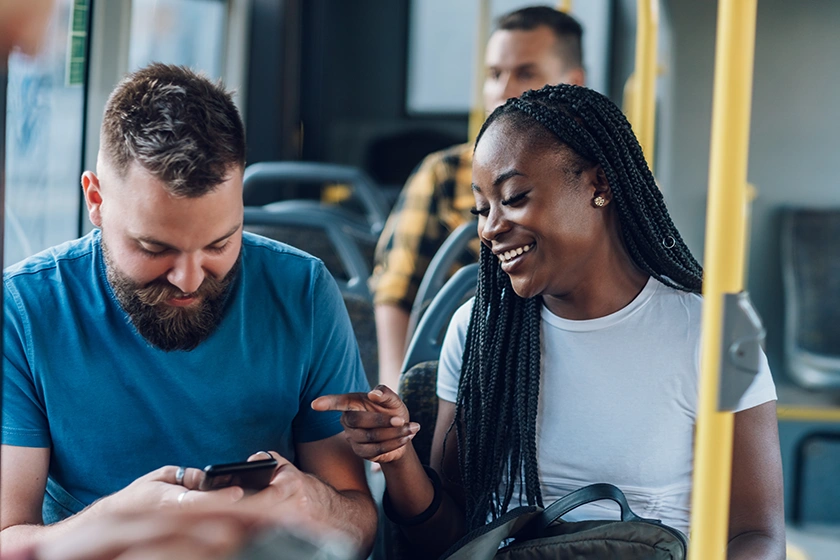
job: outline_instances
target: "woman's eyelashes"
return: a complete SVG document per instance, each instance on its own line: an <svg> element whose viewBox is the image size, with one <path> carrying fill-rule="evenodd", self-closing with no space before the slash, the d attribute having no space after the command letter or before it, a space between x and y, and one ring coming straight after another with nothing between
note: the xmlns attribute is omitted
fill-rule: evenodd
<svg viewBox="0 0 840 560"><path fill-rule="evenodd" d="M504 206L512 206L514 207L525 200L530 191L526 191L502 200L501 203ZM489 212L490 206L479 208L477 206L470 209L470 211L473 215L480 216L486 216Z"/></svg>
<svg viewBox="0 0 840 560"><path fill-rule="evenodd" d="M501 204L505 206L514 206L518 203L524 201L526 197L530 191L524 191L524 192L514 195L508 198L501 201Z"/></svg>

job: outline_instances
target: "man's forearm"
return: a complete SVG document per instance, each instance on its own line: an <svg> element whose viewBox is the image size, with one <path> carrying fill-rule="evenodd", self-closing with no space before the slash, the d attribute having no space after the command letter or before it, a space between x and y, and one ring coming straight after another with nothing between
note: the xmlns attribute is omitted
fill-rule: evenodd
<svg viewBox="0 0 840 560"><path fill-rule="evenodd" d="M319 508L317 515L318 521L349 536L365 558L370 553L375 538L377 525L377 511L372 498L369 493L356 490L348 490L340 492L311 474L312 483L318 485L317 492L322 498L318 500Z"/></svg>
<svg viewBox="0 0 840 560"><path fill-rule="evenodd" d="M336 517L337 528L353 536L359 544L359 548L365 558L372 549L376 534L377 526L377 514L376 507L370 495L360 491L347 491L338 494L341 503L337 504L339 508Z"/></svg>
<svg viewBox="0 0 840 560"><path fill-rule="evenodd" d="M50 525L34 524L20 524L9 526L0 531L0 549L5 553L37 545L71 532L97 515L100 508L97 501L78 513L59 522Z"/></svg>

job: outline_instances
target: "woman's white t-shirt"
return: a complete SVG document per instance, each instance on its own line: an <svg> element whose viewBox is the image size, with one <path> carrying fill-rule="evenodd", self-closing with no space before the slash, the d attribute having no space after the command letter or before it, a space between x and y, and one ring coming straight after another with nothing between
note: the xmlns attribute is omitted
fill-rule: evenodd
<svg viewBox="0 0 840 560"><path fill-rule="evenodd" d="M694 434L697 411L702 297L672 289L651 277L639 295L626 307L610 315L592 320L569 320L558 317L543 306L541 313L541 339L542 361L536 440L542 494L545 505L579 488L599 481L614 484L624 492L634 512L642 517L655 518L688 534ZM448 402L456 402L464 345L473 299L457 310L446 334L439 364L437 395ZM739 403L738 412L777 399L766 357L761 353L761 371ZM607 500L579 508L563 518L569 520L617 518L618 506ZM515 503L520 492L514 491Z"/></svg>

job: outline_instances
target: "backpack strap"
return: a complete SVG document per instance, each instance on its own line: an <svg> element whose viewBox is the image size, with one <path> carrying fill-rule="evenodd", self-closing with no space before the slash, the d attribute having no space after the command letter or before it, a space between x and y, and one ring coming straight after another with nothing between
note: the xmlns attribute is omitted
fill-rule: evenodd
<svg viewBox="0 0 840 560"><path fill-rule="evenodd" d="M468 533L448 549L440 558L448 560L483 560L492 559L496 554L500 546L506 539L516 536L522 529L528 525L541 510L535 506L520 506L508 512L495 520Z"/></svg>
<svg viewBox="0 0 840 560"><path fill-rule="evenodd" d="M630 508L622 491L614 485L606 483L597 483L579 489L557 500L550 506L540 513L539 517L535 519L533 527L538 533L544 530L562 516L583 505L594 502L607 499L615 502L621 507L621 521L651 521L642 518L634 513Z"/></svg>

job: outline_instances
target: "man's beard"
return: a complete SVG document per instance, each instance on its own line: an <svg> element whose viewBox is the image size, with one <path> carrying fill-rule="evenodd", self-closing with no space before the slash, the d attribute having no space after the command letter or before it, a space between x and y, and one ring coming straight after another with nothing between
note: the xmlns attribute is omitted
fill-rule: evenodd
<svg viewBox="0 0 840 560"><path fill-rule="evenodd" d="M144 285L136 282L116 269L103 238L101 243L108 280L118 301L141 336L152 345L165 351L181 350L191 351L212 334L221 321L224 308L231 285L239 271L241 252L233 267L223 279L218 280L208 275L197 290L189 295L199 300L192 305L185 307L170 306L166 301L186 294L162 277Z"/></svg>

